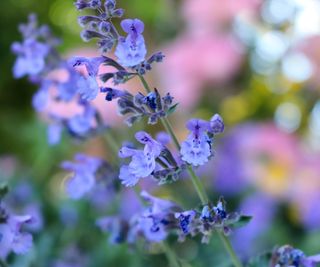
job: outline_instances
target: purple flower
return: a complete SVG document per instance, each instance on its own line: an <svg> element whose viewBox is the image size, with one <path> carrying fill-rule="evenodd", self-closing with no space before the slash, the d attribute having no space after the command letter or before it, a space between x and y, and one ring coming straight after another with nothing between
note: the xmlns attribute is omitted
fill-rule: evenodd
<svg viewBox="0 0 320 267"><path fill-rule="evenodd" d="M140 178L144 178L150 175L155 170L156 164L156 159L160 154L163 148L163 146L155 140L146 132L141 131L136 133L135 138L141 143L145 145L144 150L140 150L134 149L127 147L122 147L119 153L119 157L124 158L128 157L132 157L131 161L128 165L124 165L120 168L120 172L119 177L123 184L127 186L133 186L137 184Z"/></svg>
<svg viewBox="0 0 320 267"><path fill-rule="evenodd" d="M190 119L187 124L187 128L192 132L188 136L186 141L181 144L181 148L180 152L183 160L190 164L194 166L198 166L202 165L207 162L209 158L212 154L211 149L211 141L208 136L206 132L209 128L209 123L205 121L197 119Z"/></svg>
<svg viewBox="0 0 320 267"><path fill-rule="evenodd" d="M171 141L171 139L170 135L165 132L159 132L156 136L156 140L161 144L164 146L168 145Z"/></svg>
<svg viewBox="0 0 320 267"><path fill-rule="evenodd" d="M116 48L115 53L117 57L120 64L126 67L132 67L137 65L145 60L146 52L147 54L144 37L141 35L144 30L144 25L142 21L138 19L126 19L121 22L121 26L126 33L128 34L126 38L122 37L119 38L119 42Z"/></svg>
<svg viewBox="0 0 320 267"><path fill-rule="evenodd" d="M58 123L53 123L49 125L47 129L47 134L48 144L52 146L57 144L59 143L61 139L62 129L62 125Z"/></svg>
<svg viewBox="0 0 320 267"><path fill-rule="evenodd" d="M102 63L106 61L106 59L102 56L98 57L89 58L81 57L74 57L69 60L69 64L73 67L84 65L85 66L89 76L91 76L96 77L98 74L99 68Z"/></svg>
<svg viewBox="0 0 320 267"><path fill-rule="evenodd" d="M58 97L59 100L67 102L71 101L79 91L79 85L78 82L82 77L80 74L73 69L69 68L66 68L67 71L69 76L67 81L58 83L57 88L59 94ZM81 82L80 86L84 86ZM83 91L84 89L80 87Z"/></svg>
<svg viewBox="0 0 320 267"><path fill-rule="evenodd" d="M320 262L320 254L318 254L316 255L307 257L302 260L302 262L304 267L317 267Z"/></svg>
<svg viewBox="0 0 320 267"><path fill-rule="evenodd" d="M186 234L190 233L190 225L195 217L196 216L196 212L193 210L188 210L190 211L178 212L180 213L175 213L175 218L179 220L179 224L182 231L184 235L188 235Z"/></svg>
<svg viewBox="0 0 320 267"><path fill-rule="evenodd" d="M40 88L33 96L32 100L32 104L35 110L39 112L43 111L46 107L48 103L49 99L49 88L51 84L49 81L43 81Z"/></svg>
<svg viewBox="0 0 320 267"><path fill-rule="evenodd" d="M91 101L95 99L97 96L99 92L99 86L97 82L95 77L91 76L85 77L81 76L77 81L78 91L82 99L83 100L87 101Z"/></svg>
<svg viewBox="0 0 320 267"><path fill-rule="evenodd" d="M79 199L87 193L92 190L95 184L95 174L101 165L102 164L102 160L98 158L85 155L86 154L77 154L74 159L79 162L75 163L67 161L62 163L62 168L69 171L73 172L72 176L67 180L66 185L66 191L69 196L74 199Z"/></svg>
<svg viewBox="0 0 320 267"><path fill-rule="evenodd" d="M45 65L45 59L49 52L51 48L47 45L39 42L31 38L25 40L22 44L15 42L12 46L12 51L18 56L13 68L14 78L20 78L26 75L36 75L40 73L44 69Z"/></svg>
<svg viewBox="0 0 320 267"><path fill-rule="evenodd" d="M0 258L4 258L12 251L17 254L24 254L28 252L32 246L32 235L21 231L23 224L31 222L31 216L25 215L27 216L19 216L9 215L5 222L0 222Z"/></svg>
<svg viewBox="0 0 320 267"><path fill-rule="evenodd" d="M91 130L93 121L94 121L95 116L96 112L96 110L86 102L83 114L80 114L76 115L68 120L67 123L68 128L71 132L72 133L78 136L84 136Z"/></svg>
<svg viewBox="0 0 320 267"><path fill-rule="evenodd" d="M151 195L145 191L141 191L141 197L151 205L151 206L142 213L142 215L136 217L131 223L131 237L134 241L136 234L141 233L149 242L160 242L167 237L169 228L174 225L174 221L173 210L178 207L174 202L158 198Z"/></svg>
<svg viewBox="0 0 320 267"><path fill-rule="evenodd" d="M78 81L77 80L78 91L81 96L82 100L90 101L94 100L97 96L99 92L99 86L97 82L96 77L97 77L100 65L105 61L105 58L101 56L101 57L86 58L84 57L75 57L69 60L69 64L73 67L84 65L85 66L88 73L88 77L79 76Z"/></svg>

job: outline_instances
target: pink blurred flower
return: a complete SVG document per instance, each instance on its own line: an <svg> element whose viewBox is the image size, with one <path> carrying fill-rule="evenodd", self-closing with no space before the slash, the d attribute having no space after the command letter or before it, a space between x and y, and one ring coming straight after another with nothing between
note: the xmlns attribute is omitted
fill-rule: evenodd
<svg viewBox="0 0 320 267"><path fill-rule="evenodd" d="M201 90L206 82L212 82L221 83L229 79L236 73L240 66L242 61L242 47L231 35L217 35L215 34L194 36L191 34L187 33L180 37L173 43L168 45L165 49L166 58L160 66L161 77L163 77L164 87L168 88L174 92L173 94L182 105L188 107L194 105L201 96Z"/></svg>
<svg viewBox="0 0 320 267"><path fill-rule="evenodd" d="M226 0L222 1L214 0L185 0L184 3L182 12L185 19L189 24L189 28L196 31L211 30L213 28L217 29L221 28L232 21L237 14L241 13L245 13L249 15L254 15L258 13L258 10L262 0Z"/></svg>

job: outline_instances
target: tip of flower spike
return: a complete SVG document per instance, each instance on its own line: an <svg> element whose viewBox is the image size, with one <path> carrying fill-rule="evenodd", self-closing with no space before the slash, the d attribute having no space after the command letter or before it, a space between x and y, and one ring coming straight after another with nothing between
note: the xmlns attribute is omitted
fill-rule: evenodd
<svg viewBox="0 0 320 267"><path fill-rule="evenodd" d="M215 114L210 120L210 132L212 132L214 134L218 134L223 132L224 130L224 123L222 118L219 114Z"/></svg>
<svg viewBox="0 0 320 267"><path fill-rule="evenodd" d="M144 23L139 19L125 19L121 21L121 26L124 31L129 34L131 33L140 34L144 31Z"/></svg>

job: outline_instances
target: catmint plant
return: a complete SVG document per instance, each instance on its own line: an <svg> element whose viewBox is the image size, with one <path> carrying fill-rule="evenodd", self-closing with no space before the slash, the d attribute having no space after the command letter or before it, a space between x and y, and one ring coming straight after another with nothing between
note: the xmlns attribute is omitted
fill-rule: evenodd
<svg viewBox="0 0 320 267"><path fill-rule="evenodd" d="M134 186L138 192L141 179L153 179L159 186L176 182L183 173L187 172L200 202L197 207L185 208L183 203L179 204L173 201L156 197L145 191L138 193L143 205L131 218L124 218L115 212L96 219L96 225L103 231L109 233L110 243L127 243L133 246L142 238L147 244L163 244L171 237L180 242L200 235L202 243L209 243L212 236L219 236L234 266L243 267L242 263L235 253L228 238L236 228L245 225L252 218L237 212L228 212L223 196L216 203L209 199L201 180L196 174L197 168L209 162L214 155L214 144L216 136L224 132L224 123L220 114L214 114L210 120L191 118L186 123L186 128L189 132L187 138L180 143L169 120L170 115L178 109L178 104L170 92L163 93L157 88L152 89L143 76L152 69L153 64L162 62L165 57L160 51L149 55L143 34L146 25L138 18L121 19L124 15L124 10L116 7L116 0L77 0L74 4L78 11L91 13L78 16L78 22L82 28L81 37L85 42L95 40L100 52L99 56L88 58L81 55L66 60L61 57L56 49L58 43L46 26L38 28L35 15L30 16L29 23L20 27L24 39L22 43L14 43L11 50L18 56L13 71L15 78L26 76L39 88L33 98L33 106L37 112L44 112L49 101L64 102L75 102L82 111L68 119L50 111L46 113L49 119L48 136L49 145L59 143L62 133L67 132L70 137L79 141L101 135L105 135L111 153L117 156L115 161L108 163L103 159L82 153L75 154L74 161L64 161L60 167L71 173L65 183L66 194L72 199L93 198L97 188L111 188L119 198L124 190L130 190ZM135 133L136 143L126 142L121 146L109 137L112 130L102 121L101 116L92 102L100 94L104 95L106 107L110 101L117 101L118 114L125 117L125 122L129 128L138 121L143 121L150 125L161 124L165 131L154 137L143 129ZM5 246L6 255L11 249L17 253L26 252L32 242L31 236L20 231L22 224L30 221L30 216L19 217L8 214L1 209L0 226L1 231L0 246ZM276 250L270 260L275 267L288 266L311 266L318 260L304 256L300 251L286 247ZM135 94L116 87L134 78L139 79L144 90ZM62 69L68 73L68 80L63 82L49 75L53 71ZM179 266L178 260L170 249L165 251L172 266ZM100 66L108 66L112 69L102 74ZM86 73L79 72L79 66L85 67ZM113 86L107 85L111 81Z"/></svg>

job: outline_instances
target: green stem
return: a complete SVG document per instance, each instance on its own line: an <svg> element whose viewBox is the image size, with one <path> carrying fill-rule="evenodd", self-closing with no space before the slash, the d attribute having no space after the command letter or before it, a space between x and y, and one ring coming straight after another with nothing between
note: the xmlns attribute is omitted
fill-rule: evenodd
<svg viewBox="0 0 320 267"><path fill-rule="evenodd" d="M208 197L206 193L202 183L200 179L195 173L192 167L193 166L188 165L187 169L194 187L203 205L206 205L208 202ZM224 245L225 248L229 254L235 267L242 267L242 264L236 255L232 246L228 238L222 233L218 231L216 231ZM169 121L166 117L162 118L161 117L161 122L169 135L170 135L177 149L180 150L180 144L177 138ZM138 75L146 91L150 94L151 90L148 84L142 75Z"/></svg>
<svg viewBox="0 0 320 267"><path fill-rule="evenodd" d="M119 148L117 142L111 133L112 132L108 129L103 137L104 137L106 142L108 146L111 151L110 151L112 155L111 155L113 160L115 161L117 160L117 156L119 151Z"/></svg>
<svg viewBox="0 0 320 267"><path fill-rule="evenodd" d="M161 245L168 260L170 267L181 267L179 263L179 261L176 256L174 252L173 253L173 249L172 251L169 246L166 242L162 242Z"/></svg>
<svg viewBox="0 0 320 267"><path fill-rule="evenodd" d="M144 87L148 94L149 93L151 92L151 88L149 86L147 82L142 75L138 75Z"/></svg>
<svg viewBox="0 0 320 267"><path fill-rule="evenodd" d="M225 248L228 252L234 265L234 266L239 267L243 267L242 263L239 260L232 246L232 245L229 240L224 234L219 231L215 231L217 232L219 237L224 245Z"/></svg>

